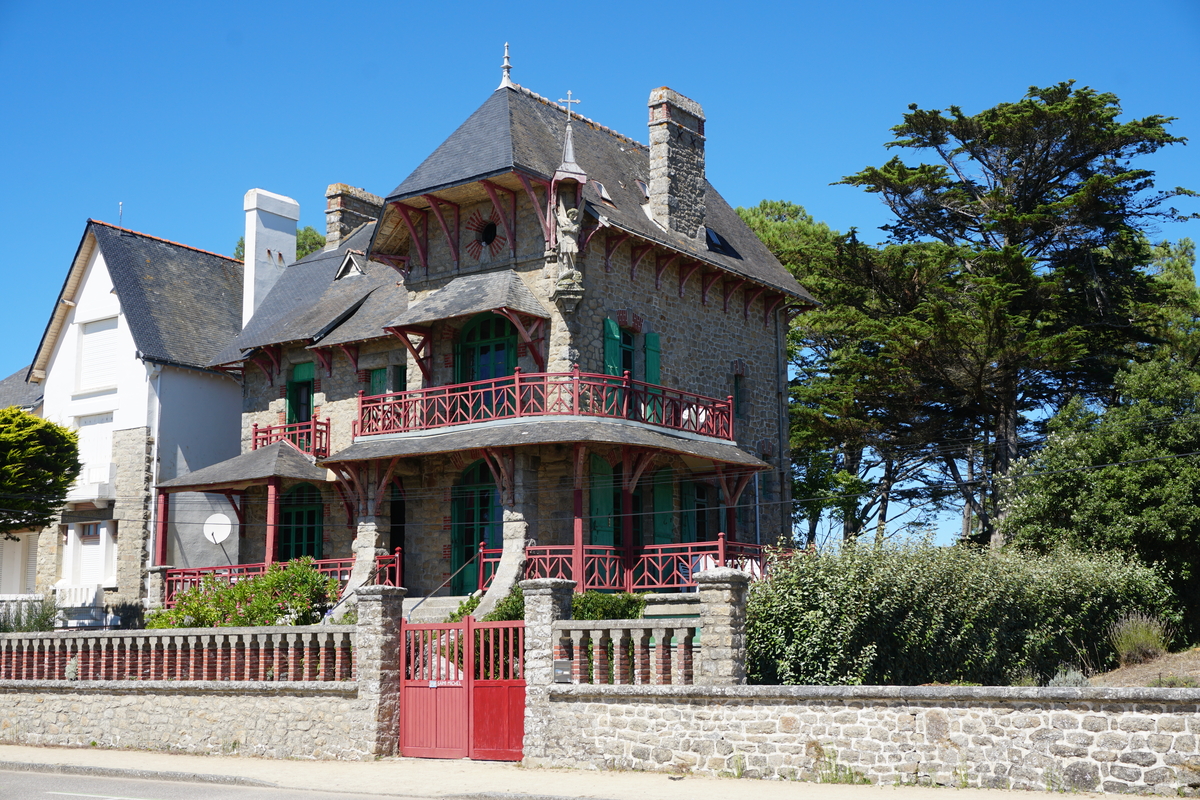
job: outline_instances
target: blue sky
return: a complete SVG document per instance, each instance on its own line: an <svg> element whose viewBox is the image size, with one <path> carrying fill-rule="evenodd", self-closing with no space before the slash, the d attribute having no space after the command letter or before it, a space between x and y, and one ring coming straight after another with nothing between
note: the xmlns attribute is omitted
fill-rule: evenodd
<svg viewBox="0 0 1200 800"><path fill-rule="evenodd" d="M394 187L497 87L504 41L511 42L514 80L554 100L573 90L583 114L645 142L646 99L651 89L665 84L701 102L707 114L709 178L732 204L750 205L766 198L792 200L841 231L855 225L869 238L888 219L876 197L830 182L890 156L882 146L909 103L974 111L1019 98L1028 87L1070 79L1121 96L1127 117L1158 113L1179 117L1173 130L1196 141L1146 160L1164 186L1200 187L1200 3L1190 0L1008 2L681 3L283 3L265 2L147 3L0 3L0 177L0 213L11 238L0 257L5 283L3 377L30 361L88 217L116 223L122 201L126 228L229 254L243 228L242 195L254 186L291 196L302 204L302 222L323 230L323 191L330 182L346 182L383 195ZM1200 222L1164 228L1165 238L1200 237Z"/></svg>

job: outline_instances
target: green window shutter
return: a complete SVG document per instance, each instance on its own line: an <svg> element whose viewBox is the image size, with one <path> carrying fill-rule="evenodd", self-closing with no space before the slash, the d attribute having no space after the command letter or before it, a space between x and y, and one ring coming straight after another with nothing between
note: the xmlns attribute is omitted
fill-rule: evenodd
<svg viewBox="0 0 1200 800"><path fill-rule="evenodd" d="M373 396L376 395L382 395L388 393L387 376L388 369L385 367L371 370L370 375L370 383L369 394Z"/></svg>
<svg viewBox="0 0 1200 800"><path fill-rule="evenodd" d="M660 356L660 335L656 332L647 332L644 337L645 373L645 383L661 384Z"/></svg>
<svg viewBox="0 0 1200 800"><path fill-rule="evenodd" d="M288 382L286 391L287 401L287 423L307 422L311 419L313 386L315 377L315 368L312 362L294 365L291 370L291 378Z"/></svg>
<svg viewBox="0 0 1200 800"><path fill-rule="evenodd" d="M315 377L315 369L313 361L301 364L297 364L292 367L292 381L296 382L313 381Z"/></svg>
<svg viewBox="0 0 1200 800"><path fill-rule="evenodd" d="M589 509L591 540L591 544L611 546L615 543L614 533L613 476L612 467L603 459L595 455L591 455L590 505Z"/></svg>
<svg viewBox="0 0 1200 800"><path fill-rule="evenodd" d="M673 472L669 469L663 469L654 474L653 495L653 535L655 544L668 544L672 542L673 526Z"/></svg>
<svg viewBox="0 0 1200 800"><path fill-rule="evenodd" d="M695 542L697 538L696 509L696 484L690 481L682 481L680 486L681 492L682 538L684 542Z"/></svg>
<svg viewBox="0 0 1200 800"><path fill-rule="evenodd" d="M455 383L462 383L470 382L470 376L463 373L469 373L469 365L462 356L462 344L458 341L454 341L452 352L454 371L456 378Z"/></svg>
<svg viewBox="0 0 1200 800"><path fill-rule="evenodd" d="M393 379L391 389L392 392L400 392L407 391L407 363L393 367L393 371L392 375Z"/></svg>
<svg viewBox="0 0 1200 800"><path fill-rule="evenodd" d="M604 321L604 369L606 375L622 376L621 361L621 334L620 329L616 321L607 317Z"/></svg>

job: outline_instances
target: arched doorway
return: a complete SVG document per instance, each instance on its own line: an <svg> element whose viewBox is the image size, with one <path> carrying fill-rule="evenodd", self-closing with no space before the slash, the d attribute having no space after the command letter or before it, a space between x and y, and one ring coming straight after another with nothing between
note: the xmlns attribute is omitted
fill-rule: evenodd
<svg viewBox="0 0 1200 800"><path fill-rule="evenodd" d="M478 460L464 471L452 492L451 571L454 576L451 582L451 593L457 595L469 594L478 588L479 564L475 558L482 540L490 550L502 546L502 511L499 494L490 470L484 461Z"/></svg>
<svg viewBox="0 0 1200 800"><path fill-rule="evenodd" d="M322 559L324 507L319 491L310 484L299 484L288 491L283 498L280 511L280 526L278 544L278 560L287 561L304 556L310 556L315 559Z"/></svg>

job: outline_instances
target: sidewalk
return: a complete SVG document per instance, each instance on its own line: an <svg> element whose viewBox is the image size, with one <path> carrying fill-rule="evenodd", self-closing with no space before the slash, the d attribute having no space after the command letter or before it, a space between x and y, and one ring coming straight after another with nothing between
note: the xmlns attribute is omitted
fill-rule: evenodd
<svg viewBox="0 0 1200 800"><path fill-rule="evenodd" d="M526 769L510 763L396 758L367 762L273 760L248 757L203 756L91 748L56 748L0 745L0 771L18 769L112 776L184 780L430 798L468 797L485 798L602 798L606 800L693 800L710 797L736 800L882 800L881 794L899 800L945 800L957 790L944 788L841 785L671 776L661 773ZM1029 800L1030 792L986 790L986 800Z"/></svg>

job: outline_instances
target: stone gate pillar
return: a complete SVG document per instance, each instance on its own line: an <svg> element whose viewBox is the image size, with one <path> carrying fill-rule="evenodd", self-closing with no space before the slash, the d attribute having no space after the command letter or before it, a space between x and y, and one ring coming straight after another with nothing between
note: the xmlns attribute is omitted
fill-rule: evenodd
<svg viewBox="0 0 1200 800"><path fill-rule="evenodd" d="M536 765L546 757L548 704L548 691L553 682L553 666L556 643L552 625L559 620L571 619L571 604L575 582L569 580L548 578L520 581L525 603L525 656L524 673L526 684L525 725L523 745L523 764Z"/></svg>
<svg viewBox="0 0 1200 800"><path fill-rule="evenodd" d="M723 567L695 573L700 598L702 627L700 658L695 670L695 684L712 686L741 685L746 683L746 603L750 574L736 569Z"/></svg>
<svg viewBox="0 0 1200 800"><path fill-rule="evenodd" d="M361 732L361 739L368 752L377 756L395 756L399 733L399 702L402 659L400 630L403 614L402 607L406 589L399 587L368 585L356 589L358 621L355 635L359 701L364 704L363 715L367 729Z"/></svg>

